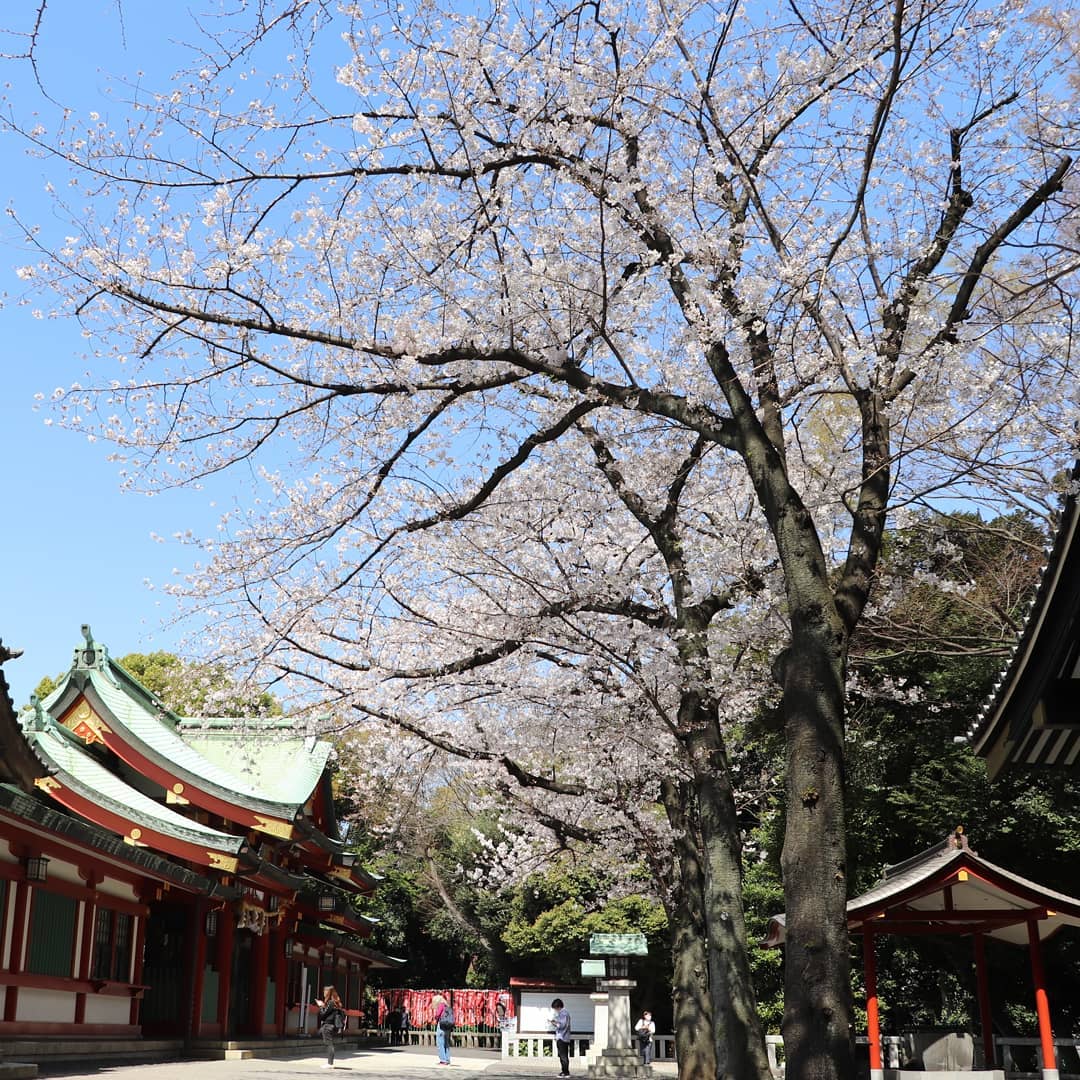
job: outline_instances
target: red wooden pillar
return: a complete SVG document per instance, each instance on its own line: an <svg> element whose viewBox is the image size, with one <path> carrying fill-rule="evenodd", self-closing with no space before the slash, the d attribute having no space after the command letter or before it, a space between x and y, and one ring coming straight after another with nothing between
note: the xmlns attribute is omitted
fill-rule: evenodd
<svg viewBox="0 0 1080 1080"><path fill-rule="evenodd" d="M1029 919L1028 924L1029 947L1039 1029L1040 1046L1042 1054L1042 1075L1045 1080L1057 1080L1058 1074L1043 966L1037 919Z"/></svg>
<svg viewBox="0 0 1080 1080"><path fill-rule="evenodd" d="M195 940L195 950L190 983L191 989L191 999L188 1004L190 1012L190 1034L193 1039L199 1039L203 1033L203 1002L205 991L205 975L207 960L207 940L205 932L206 904L201 899L192 907L189 919L189 940Z"/></svg>
<svg viewBox="0 0 1080 1080"><path fill-rule="evenodd" d="M870 1078L874 1080L881 1080L883 1073L881 1042L876 977L876 968L875 945L873 930L868 924L864 924L863 931L864 971L865 976Z"/></svg>
<svg viewBox="0 0 1080 1080"><path fill-rule="evenodd" d="M143 982L147 925L149 917L150 909L148 903L135 918L134 950L131 979L134 984L141 986ZM129 1023L134 1026L138 1025L143 991L141 989L133 993L129 1013Z"/></svg>
<svg viewBox="0 0 1080 1080"><path fill-rule="evenodd" d="M90 979L94 938L94 932L97 910L94 895L82 901L83 919L80 935L79 964L74 977L85 982ZM75 996L75 1007L74 1020L76 1024L85 1024L85 1018L87 995L85 991L78 991ZM92 890L95 886L95 880L91 877L87 881Z"/></svg>
<svg viewBox="0 0 1080 1080"><path fill-rule="evenodd" d="M13 908L12 934L9 970L11 974L22 972L25 947L26 927L30 888L26 880L19 880L16 885ZM18 986L8 985L6 995L4 1009L4 1020L9 1023L16 1020L18 1005Z"/></svg>
<svg viewBox="0 0 1080 1080"><path fill-rule="evenodd" d="M279 1036L285 1035L288 974L288 960L285 954L285 941L288 936L282 920L278 920L278 928L271 940L271 966L274 974L275 990L274 1034Z"/></svg>
<svg viewBox="0 0 1080 1080"><path fill-rule="evenodd" d="M983 1069L994 1069L996 1058L993 1034L988 979L985 952L985 936L977 932L974 936L974 946L976 969L978 1004L983 1045Z"/></svg>
<svg viewBox="0 0 1080 1080"><path fill-rule="evenodd" d="M227 906L218 911L216 962L218 969L218 997L216 1018L220 1036L225 1037L228 1033L229 1007L231 992L232 962L234 930L234 916L232 910Z"/></svg>
<svg viewBox="0 0 1080 1080"><path fill-rule="evenodd" d="M270 954L269 949L271 937L269 930L254 935L253 948L251 1009L251 1034L262 1037L264 1030Z"/></svg>

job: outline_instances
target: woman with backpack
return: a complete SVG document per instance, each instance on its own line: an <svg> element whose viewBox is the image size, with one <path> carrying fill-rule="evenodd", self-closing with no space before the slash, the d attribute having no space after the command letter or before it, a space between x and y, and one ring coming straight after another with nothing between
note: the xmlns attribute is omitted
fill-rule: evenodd
<svg viewBox="0 0 1080 1080"><path fill-rule="evenodd" d="M438 1054L439 1064L450 1065L450 1049L455 1018L453 1008L442 994L436 994L432 999L436 1029L436 1043Z"/></svg>
<svg viewBox="0 0 1080 1080"><path fill-rule="evenodd" d="M333 1068L335 1057L335 1037L345 1029L345 1013L342 1001L335 987L328 986L323 989L323 998L314 1000L318 1009L317 1024L327 1051L327 1062L323 1068Z"/></svg>

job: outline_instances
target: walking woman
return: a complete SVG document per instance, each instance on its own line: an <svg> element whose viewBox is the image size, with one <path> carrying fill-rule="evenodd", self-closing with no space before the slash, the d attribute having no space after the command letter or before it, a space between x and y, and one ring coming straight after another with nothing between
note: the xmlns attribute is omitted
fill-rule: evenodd
<svg viewBox="0 0 1080 1080"><path fill-rule="evenodd" d="M318 1009L317 1022L324 1044L327 1049L327 1061L323 1068L333 1068L335 1059L335 1036L344 1029L345 1014L342 1001L336 989L332 986L326 986L323 991L323 998L314 1000Z"/></svg>

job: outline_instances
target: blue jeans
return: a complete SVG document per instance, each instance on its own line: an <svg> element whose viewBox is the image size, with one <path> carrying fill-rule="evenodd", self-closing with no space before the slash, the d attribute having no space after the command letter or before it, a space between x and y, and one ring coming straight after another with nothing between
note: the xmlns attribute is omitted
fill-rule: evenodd
<svg viewBox="0 0 1080 1080"><path fill-rule="evenodd" d="M450 1051L452 1031L438 1027L436 1034L436 1043L439 1060L441 1062L450 1063Z"/></svg>

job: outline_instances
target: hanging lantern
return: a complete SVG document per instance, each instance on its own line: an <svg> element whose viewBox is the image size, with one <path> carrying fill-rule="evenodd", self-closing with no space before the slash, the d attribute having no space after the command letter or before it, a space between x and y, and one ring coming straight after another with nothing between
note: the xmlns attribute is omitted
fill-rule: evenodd
<svg viewBox="0 0 1080 1080"><path fill-rule="evenodd" d="M28 857L25 861L25 875L27 881L38 882L43 882L47 881L49 858L42 855Z"/></svg>

